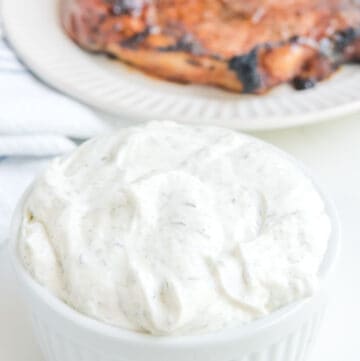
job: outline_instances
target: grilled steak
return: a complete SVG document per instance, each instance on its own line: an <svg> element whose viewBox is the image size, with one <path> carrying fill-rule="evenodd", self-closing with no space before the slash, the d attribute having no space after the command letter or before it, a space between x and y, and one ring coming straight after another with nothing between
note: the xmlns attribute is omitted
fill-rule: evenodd
<svg viewBox="0 0 360 361"><path fill-rule="evenodd" d="M169 0L61 0L61 17L63 26L71 38L85 49L109 54L154 75L171 80L186 83L210 84L240 93L262 93L278 84L291 82L297 89L304 89L329 76L343 63L360 61L360 2L356 0Z"/></svg>

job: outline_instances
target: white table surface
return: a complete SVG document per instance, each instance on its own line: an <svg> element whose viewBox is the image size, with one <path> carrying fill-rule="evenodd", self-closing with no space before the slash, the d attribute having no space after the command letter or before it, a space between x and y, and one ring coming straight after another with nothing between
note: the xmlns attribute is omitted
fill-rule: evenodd
<svg viewBox="0 0 360 361"><path fill-rule="evenodd" d="M343 245L332 297L320 336L313 353L308 361L360 361L360 289L360 238L358 227L360 220L360 114L357 118L335 121L307 127L279 131L256 133L262 138L282 148L304 162L313 172L324 189L335 202L339 212L343 230ZM0 251L0 361L44 361L32 334L30 322L23 302L21 298L5 251ZM21 173L25 168L32 167L31 163L19 160L16 166L19 173L19 181L25 185L31 180L26 177L21 177Z"/></svg>

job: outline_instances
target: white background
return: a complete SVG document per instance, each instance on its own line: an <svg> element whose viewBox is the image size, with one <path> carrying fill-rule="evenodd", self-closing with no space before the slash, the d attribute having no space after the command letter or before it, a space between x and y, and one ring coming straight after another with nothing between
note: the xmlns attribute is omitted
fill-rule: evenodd
<svg viewBox="0 0 360 361"><path fill-rule="evenodd" d="M359 234L360 216L360 114L358 118L340 120L302 128L262 133L257 133L261 138L282 148L304 162L311 170L329 196L333 198L338 208L343 230L343 241L342 252L338 266L338 270L334 284L334 291L318 342L312 355L308 361L360 361L360 344L360 238ZM0 256L0 361L44 361L32 334L31 327L24 303L19 294L13 274L7 258L6 252L2 250ZM35 164L20 160L16 163L17 181L24 186L30 181L27 170ZM43 164L36 164L33 170L41 168ZM13 163L7 171L15 171Z"/></svg>

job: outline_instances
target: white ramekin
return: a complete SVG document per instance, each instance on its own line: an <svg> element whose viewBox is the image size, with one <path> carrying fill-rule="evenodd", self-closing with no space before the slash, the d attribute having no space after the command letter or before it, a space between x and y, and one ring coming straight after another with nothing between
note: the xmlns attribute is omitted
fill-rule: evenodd
<svg viewBox="0 0 360 361"><path fill-rule="evenodd" d="M202 335L174 337L156 337L137 333L110 326L80 314L62 302L34 280L25 269L18 254L17 240L23 205L31 186L22 198L13 217L11 237L9 247L15 271L25 298L32 315L34 330L47 361L305 361L319 329L324 311L330 284L330 278L339 250L339 225L335 209L317 186L317 188L323 199L332 222L332 231L327 251L319 271L320 286L312 297L285 307L265 317L238 328Z"/></svg>

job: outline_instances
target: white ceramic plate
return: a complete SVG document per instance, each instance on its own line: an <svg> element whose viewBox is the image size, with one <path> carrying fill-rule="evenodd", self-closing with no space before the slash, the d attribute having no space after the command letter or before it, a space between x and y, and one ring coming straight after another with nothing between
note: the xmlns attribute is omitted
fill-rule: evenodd
<svg viewBox="0 0 360 361"><path fill-rule="evenodd" d="M263 96L247 96L229 93L215 88L191 85L182 85L154 79L119 62L111 60L104 56L91 54L80 49L67 38L60 27L57 8L57 0L3 0L3 19L8 38L19 55L32 71L46 82L64 92L88 104L112 114L127 116L143 120L150 119L171 119L185 122L208 123L246 130L258 130L287 127L316 122L346 115L360 111L360 66L346 66L329 80L319 84L316 88L300 92L293 90L290 86L284 85Z"/></svg>

